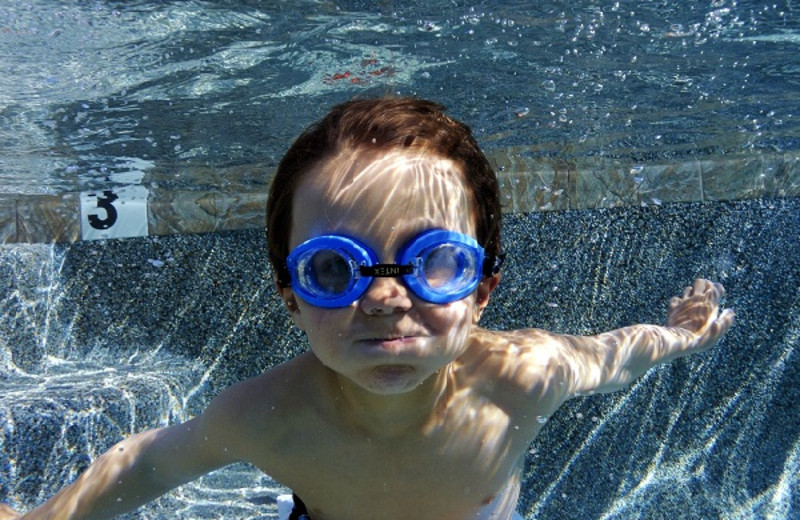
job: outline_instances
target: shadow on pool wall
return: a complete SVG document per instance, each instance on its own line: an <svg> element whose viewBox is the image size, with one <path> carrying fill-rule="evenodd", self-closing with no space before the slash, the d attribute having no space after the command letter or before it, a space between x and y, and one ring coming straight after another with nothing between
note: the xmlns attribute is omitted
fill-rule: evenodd
<svg viewBox="0 0 800 520"><path fill-rule="evenodd" d="M663 322L668 300L698 275L724 282L728 293L724 303L737 311L737 324L715 350L655 368L626 392L574 399L553 416L531 448L520 510L535 519L592 518L788 518L800 509L800 417L800 377L795 349L800 329L800 202L798 198L507 215L503 237L509 257L501 284L482 321L489 328L537 327L582 335L640 322ZM122 435L184 418L198 412L210 397L232 382L256 373L304 349L301 335L294 330L275 293L261 229L208 235L190 235L56 246L2 246L0 276L3 281L0 362L0 498L27 508L51 494ZM273 511L270 498L238 490L251 484L244 475L219 510L234 518L269 518ZM151 507L140 518L197 518L200 513L180 497L208 496L203 512L220 496L206 481L195 490ZM235 501L253 506L238 513L230 508Z"/></svg>

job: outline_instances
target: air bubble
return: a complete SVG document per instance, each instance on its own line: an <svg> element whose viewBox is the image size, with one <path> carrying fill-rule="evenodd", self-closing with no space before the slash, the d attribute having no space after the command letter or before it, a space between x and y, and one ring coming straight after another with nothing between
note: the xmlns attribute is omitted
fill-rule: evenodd
<svg viewBox="0 0 800 520"><path fill-rule="evenodd" d="M441 30L441 27L434 22L430 21L421 21L419 24L419 30L426 32L437 32Z"/></svg>

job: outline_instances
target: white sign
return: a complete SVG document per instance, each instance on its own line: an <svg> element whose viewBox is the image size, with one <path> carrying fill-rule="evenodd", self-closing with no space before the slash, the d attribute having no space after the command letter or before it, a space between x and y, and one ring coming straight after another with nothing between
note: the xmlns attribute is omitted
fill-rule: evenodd
<svg viewBox="0 0 800 520"><path fill-rule="evenodd" d="M148 219L147 212L148 190L143 186L135 185L125 187L81 193L80 201L81 207L81 232L83 240L90 240L148 236Z"/></svg>

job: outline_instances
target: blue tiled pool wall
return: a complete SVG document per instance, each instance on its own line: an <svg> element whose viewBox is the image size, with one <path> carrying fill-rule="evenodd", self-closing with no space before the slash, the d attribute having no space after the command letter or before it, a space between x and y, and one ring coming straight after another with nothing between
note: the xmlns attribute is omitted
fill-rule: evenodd
<svg viewBox="0 0 800 520"><path fill-rule="evenodd" d="M800 311L800 204L798 198L507 215L503 235L509 257L503 280L484 316L484 326L502 328L540 327L566 333L591 333L639 322L662 322L668 300L698 275L721 280L729 291L725 303L737 310L737 325L716 349L653 370L626 392L575 399L554 415L530 450L520 508L532 518L697 518L702 517L787 518L800 507L797 487L798 467L800 377L796 353ZM128 432L180 420L199 411L208 399L233 381L255 374L303 349L301 335L293 328L274 291L261 230L59 245L2 246L0 272L3 279L0 418L0 498L25 508L43 499L84 468L90 460ZM247 471L221 483L188 486L178 498L166 499L131 518L196 518L217 507L231 514L231 503L249 504L236 518L269 518L274 511L269 496L251 496L241 489L264 483ZM187 505L185 496L205 499Z"/></svg>

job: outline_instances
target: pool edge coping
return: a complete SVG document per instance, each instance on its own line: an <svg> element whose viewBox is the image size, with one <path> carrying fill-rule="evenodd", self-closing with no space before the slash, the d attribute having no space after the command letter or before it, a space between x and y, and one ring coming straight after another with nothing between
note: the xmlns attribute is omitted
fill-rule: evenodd
<svg viewBox="0 0 800 520"><path fill-rule="evenodd" d="M502 149L487 152L498 174L504 213L590 209L664 204L795 197L800 195L800 153L763 153L730 157L726 156L670 163L637 163L629 159L590 157L571 159L526 156L524 150ZM137 236L205 233L265 227L265 209L269 183L230 186L224 190L179 190L155 189L147 190L140 211L146 221ZM70 192L61 194L0 194L0 242L5 244L71 242L87 239L81 199L86 193ZM96 234L95 238L107 238Z"/></svg>

